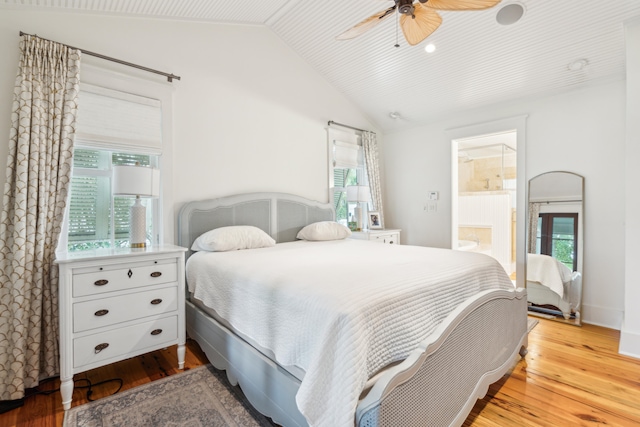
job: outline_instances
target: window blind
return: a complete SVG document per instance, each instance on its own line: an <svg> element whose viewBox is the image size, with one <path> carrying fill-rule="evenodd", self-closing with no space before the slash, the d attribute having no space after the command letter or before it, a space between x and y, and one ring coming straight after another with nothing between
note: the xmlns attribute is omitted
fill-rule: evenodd
<svg viewBox="0 0 640 427"><path fill-rule="evenodd" d="M115 90L87 84L82 84L79 96L79 108L77 122L77 139L83 146L87 146L114 151L125 151L160 155L162 151L162 106L161 101Z"/></svg>
<svg viewBox="0 0 640 427"><path fill-rule="evenodd" d="M364 162L361 148L359 145L334 139L333 156L334 154L333 161L334 168L355 169L364 167Z"/></svg>

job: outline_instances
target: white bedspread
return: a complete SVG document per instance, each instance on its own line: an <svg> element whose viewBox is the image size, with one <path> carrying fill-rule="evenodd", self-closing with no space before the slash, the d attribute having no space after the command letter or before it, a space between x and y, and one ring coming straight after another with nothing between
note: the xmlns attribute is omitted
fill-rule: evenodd
<svg viewBox="0 0 640 427"><path fill-rule="evenodd" d="M296 398L298 407L311 426L341 427L352 426L359 395L368 378L388 364L403 359L442 322L450 312L467 299L482 290L491 289L513 290L513 285L499 263L486 255L432 248L382 244L351 239L320 242L302 241L280 244L274 247L221 253L199 252L190 257L187 264L188 289L241 332L272 351L281 365L298 365L306 371Z"/></svg>
<svg viewBox="0 0 640 427"><path fill-rule="evenodd" d="M538 254L528 254L527 263L527 280L539 283L549 288L561 297L564 297L564 282L571 281L572 272L568 267L551 256Z"/></svg>

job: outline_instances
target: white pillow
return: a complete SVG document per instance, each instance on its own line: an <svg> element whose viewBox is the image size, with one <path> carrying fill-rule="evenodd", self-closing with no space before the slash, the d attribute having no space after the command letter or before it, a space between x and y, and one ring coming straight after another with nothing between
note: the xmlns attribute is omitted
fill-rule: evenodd
<svg viewBox="0 0 640 427"><path fill-rule="evenodd" d="M191 249L195 251L214 251L218 252L236 250L270 247L275 245L275 240L261 229L253 226L228 226L214 229L200 235L194 242Z"/></svg>
<svg viewBox="0 0 640 427"><path fill-rule="evenodd" d="M314 241L340 240L348 237L352 234L350 229L343 225L333 221L324 221L313 223L304 227L297 235L298 239Z"/></svg>

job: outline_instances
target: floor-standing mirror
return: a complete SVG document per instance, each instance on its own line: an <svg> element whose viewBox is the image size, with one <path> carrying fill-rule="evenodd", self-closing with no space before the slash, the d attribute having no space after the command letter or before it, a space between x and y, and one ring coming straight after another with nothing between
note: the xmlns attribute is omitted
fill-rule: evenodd
<svg viewBox="0 0 640 427"><path fill-rule="evenodd" d="M583 288L583 245L584 177L568 172L553 171L539 175L529 181L528 251L526 273L526 283L530 313L543 317L581 326L581 307Z"/></svg>

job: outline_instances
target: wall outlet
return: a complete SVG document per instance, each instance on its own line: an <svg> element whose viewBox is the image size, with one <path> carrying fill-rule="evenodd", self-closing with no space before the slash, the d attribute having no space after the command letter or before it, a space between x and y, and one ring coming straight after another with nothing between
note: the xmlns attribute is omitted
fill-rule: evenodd
<svg viewBox="0 0 640 427"><path fill-rule="evenodd" d="M426 206L426 207L427 212L433 212L433 213L437 212L437 202L433 201L429 201Z"/></svg>

